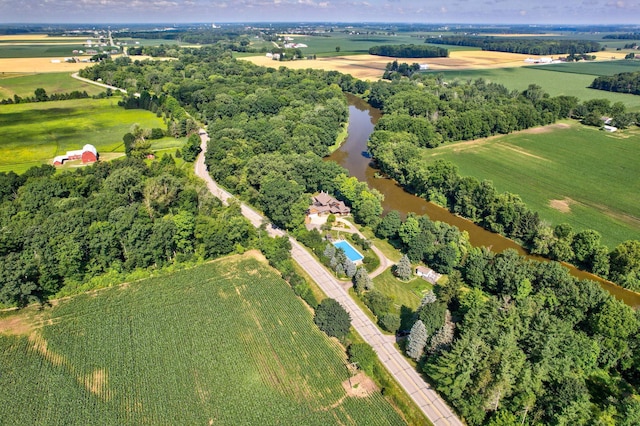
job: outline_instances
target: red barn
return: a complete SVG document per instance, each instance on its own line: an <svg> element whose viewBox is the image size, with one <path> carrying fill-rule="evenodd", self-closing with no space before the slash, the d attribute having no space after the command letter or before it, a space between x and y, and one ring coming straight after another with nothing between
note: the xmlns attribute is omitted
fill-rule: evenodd
<svg viewBox="0 0 640 426"><path fill-rule="evenodd" d="M90 144L86 144L82 150L77 150L69 151L64 155L54 157L53 164L55 166L63 165L65 161L74 160L81 160L83 164L97 161L99 156L95 147Z"/></svg>

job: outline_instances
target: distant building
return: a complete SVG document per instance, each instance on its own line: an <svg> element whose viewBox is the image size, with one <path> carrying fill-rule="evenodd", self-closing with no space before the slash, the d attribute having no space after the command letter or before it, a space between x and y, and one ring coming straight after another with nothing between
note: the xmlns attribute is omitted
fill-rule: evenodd
<svg viewBox="0 0 640 426"><path fill-rule="evenodd" d="M429 68L428 64L419 64L419 69L422 70L428 70Z"/></svg>
<svg viewBox="0 0 640 426"><path fill-rule="evenodd" d="M53 166L59 166L63 165L65 161L77 160L81 160L83 164L95 162L98 160L99 156L95 147L90 144L86 144L81 150L77 150L69 151L64 155L56 156L53 161Z"/></svg>

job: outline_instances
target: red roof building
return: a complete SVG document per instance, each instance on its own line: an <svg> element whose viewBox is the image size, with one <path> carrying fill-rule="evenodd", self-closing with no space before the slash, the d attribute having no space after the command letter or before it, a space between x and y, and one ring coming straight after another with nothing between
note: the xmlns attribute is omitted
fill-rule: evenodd
<svg viewBox="0 0 640 426"><path fill-rule="evenodd" d="M95 147L90 144L86 144L81 150L77 150L69 151L64 155L56 156L53 161L53 166L58 166L63 165L65 161L76 160L81 160L83 164L95 162L98 160L99 156Z"/></svg>

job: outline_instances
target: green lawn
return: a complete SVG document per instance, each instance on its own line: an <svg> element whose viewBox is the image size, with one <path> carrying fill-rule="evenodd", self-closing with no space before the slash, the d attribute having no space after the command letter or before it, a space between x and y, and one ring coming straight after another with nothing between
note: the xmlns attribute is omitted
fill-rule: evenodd
<svg viewBox="0 0 640 426"><path fill-rule="evenodd" d="M0 76L0 99L12 98L15 93L21 97L29 97L34 96L34 91L38 88L44 88L48 94L59 93L68 93L76 90L81 92L86 91L90 96L105 92L103 88L72 78L69 73L45 73L41 74L32 74L12 76Z"/></svg>
<svg viewBox="0 0 640 426"><path fill-rule="evenodd" d="M484 142L449 144L427 152L427 157L447 159L457 164L462 175L469 175L493 181L499 192L507 191L519 194L530 208L540 213L542 219L552 225L567 222L577 229L595 229L603 236L603 242L611 248L623 241L640 238L640 205L637 198L640 193L640 156L638 148L640 130L636 128L612 134L568 120L568 127L541 133L522 132L490 139ZM568 199L569 212L563 212L550 206L551 200L562 200Z"/></svg>
<svg viewBox="0 0 640 426"><path fill-rule="evenodd" d="M588 74L569 72L572 68L560 68L555 72L551 65L543 66L534 66L510 68L436 72L436 74L443 74L446 80L453 80L457 79L464 80L483 78L488 81L501 84L511 90L523 91L531 84L537 84L552 96L567 95L576 97L582 101L593 99L608 99L611 103L620 101L624 103L630 111L640 111L640 96L609 92L587 88L599 74ZM572 64L586 67L594 72L604 72L605 68L594 69L595 64L587 63L583 64ZM625 70L618 67L619 73ZM610 68L607 73L614 69Z"/></svg>
<svg viewBox="0 0 640 426"><path fill-rule="evenodd" d="M122 138L131 128L133 124L137 123L144 128L166 127L162 119L147 110L126 110L117 105L118 98L97 100L88 99L9 105L0 105L0 133L2 137L0 144L0 171L10 171L23 172L32 166L51 162L55 156L63 154L68 150L80 149L83 145L89 143L94 145L100 153L124 153ZM153 142L156 149L169 148L180 146L175 139L167 138Z"/></svg>
<svg viewBox="0 0 640 426"><path fill-rule="evenodd" d="M18 318L0 319L0 327L14 334L0 334L0 404L3 408L3 422L9 424L127 424L258 425L293 424L317 425L338 424L396 425L405 424L379 391L360 398L348 396L341 383L349 379L342 348L313 325L312 314L278 275L265 264L247 256L236 256L171 275L82 295L61 301L52 308L25 312Z"/></svg>
<svg viewBox="0 0 640 426"><path fill-rule="evenodd" d="M410 281L404 282L394 276L389 268L380 275L374 278L374 288L380 291L394 300L394 304L398 307L398 313L403 305L415 311L419 305L424 293L433 287L431 284L419 277L413 277Z"/></svg>

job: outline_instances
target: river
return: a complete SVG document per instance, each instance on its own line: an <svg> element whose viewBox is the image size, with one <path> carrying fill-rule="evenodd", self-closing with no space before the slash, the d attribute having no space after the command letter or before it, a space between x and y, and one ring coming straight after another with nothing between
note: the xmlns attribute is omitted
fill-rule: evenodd
<svg viewBox="0 0 640 426"><path fill-rule="evenodd" d="M405 215L411 211L419 215L427 214L432 220L445 222L467 232L472 246L486 246L497 253L509 248L515 249L521 254L535 260L542 261L549 261L545 258L528 254L525 249L513 241L498 234L490 232L468 220L451 213L446 209L407 192L392 179L375 177L377 170L371 167L367 151L367 141L374 128L375 124L382 114L380 110L372 107L360 98L347 94L349 110L348 138L338 150L334 151L327 159L336 162L348 170L351 175L367 183L369 187L374 188L384 194L383 207L385 211L396 210ZM569 265L565 265L573 275L581 279L589 279L597 282L610 293L630 306L636 308L640 307L640 294L625 289L613 283Z"/></svg>

